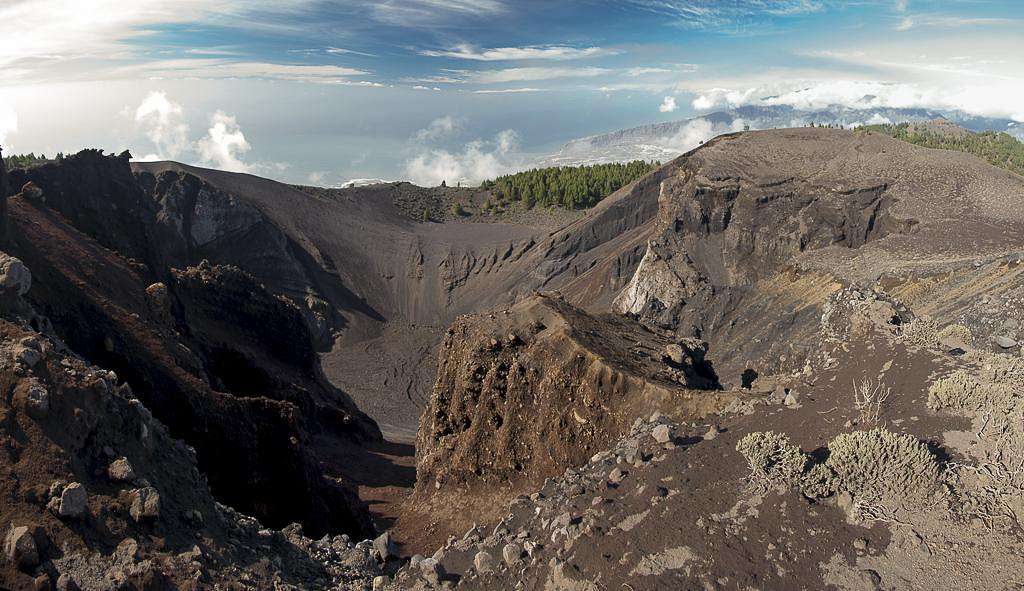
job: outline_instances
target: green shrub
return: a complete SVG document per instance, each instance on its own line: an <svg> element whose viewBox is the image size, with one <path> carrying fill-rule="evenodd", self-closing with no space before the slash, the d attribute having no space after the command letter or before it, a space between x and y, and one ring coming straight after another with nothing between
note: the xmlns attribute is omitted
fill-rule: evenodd
<svg viewBox="0 0 1024 591"><path fill-rule="evenodd" d="M736 448L746 459L751 470L751 482L760 489L783 488L795 486L799 484L807 459L800 449L791 443L787 435L774 432L755 432L747 435L738 442Z"/></svg>
<svg viewBox="0 0 1024 591"><path fill-rule="evenodd" d="M877 429L840 434L829 443L829 455L825 464L835 475L837 489L848 491L856 501L868 503L885 503L923 500L935 492L939 484L939 467L935 457L926 446L910 435L893 433L885 429Z"/></svg>
<svg viewBox="0 0 1024 591"><path fill-rule="evenodd" d="M802 476L800 482L800 488L802 493L809 498L826 498L837 492L839 485L836 475L829 467L821 463L814 463Z"/></svg>

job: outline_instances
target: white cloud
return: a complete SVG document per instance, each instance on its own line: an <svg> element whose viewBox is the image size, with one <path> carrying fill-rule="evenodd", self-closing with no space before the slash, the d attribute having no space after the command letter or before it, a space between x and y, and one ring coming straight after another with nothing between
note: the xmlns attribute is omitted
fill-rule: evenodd
<svg viewBox="0 0 1024 591"><path fill-rule="evenodd" d="M693 99L691 103L692 107L696 110L707 110L715 107L716 101L710 96L702 94Z"/></svg>
<svg viewBox="0 0 1024 591"><path fill-rule="evenodd" d="M336 55L345 54L358 55L366 57L378 57L374 54L345 48L330 46L325 48L325 52Z"/></svg>
<svg viewBox="0 0 1024 591"><path fill-rule="evenodd" d="M980 116L1009 118L1024 122L1024 106L1015 98L1024 95L1024 80L990 80L983 84L972 80L962 81L951 79L945 83L895 83L865 80L805 79L791 79L779 82L764 82L738 88L717 87L704 90L681 87L676 90L688 90L697 94L692 103L694 109L731 108L747 105L786 105L799 109L820 109L835 105L857 109L880 108L925 108L939 110L958 110Z"/></svg>
<svg viewBox="0 0 1024 591"><path fill-rule="evenodd" d="M659 112L664 113L670 113L675 111L678 109L675 97L671 96L665 96L662 103L659 107Z"/></svg>
<svg viewBox="0 0 1024 591"><path fill-rule="evenodd" d="M743 130L747 122L740 118L734 119L730 125L715 123L703 118L697 118L688 122L673 136L662 141L662 145L665 149L682 153L692 149L714 137L726 133L734 132Z"/></svg>
<svg viewBox="0 0 1024 591"><path fill-rule="evenodd" d="M250 166L241 160L240 156L248 152L251 148L235 118L219 110L211 117L211 125L206 136L198 141L196 145L201 159L204 164L223 170L235 172L246 172L250 171Z"/></svg>
<svg viewBox="0 0 1024 591"><path fill-rule="evenodd" d="M217 58L187 58L154 61L116 68L110 71L110 75L114 77L143 76L153 78L190 78L207 79L248 78L331 83L348 82L348 78L370 74L364 70L332 65L316 65L286 64L259 62L240 62Z"/></svg>
<svg viewBox="0 0 1024 591"><path fill-rule="evenodd" d="M18 116L14 109L7 105L0 103L0 147L4 147L8 135L12 132L16 132L18 128Z"/></svg>
<svg viewBox="0 0 1024 591"><path fill-rule="evenodd" d="M504 13L506 9L504 3L498 0L377 0L370 5L370 11L374 18L384 23L407 27L429 28L444 24L456 16L480 18Z"/></svg>
<svg viewBox="0 0 1024 591"><path fill-rule="evenodd" d="M859 121L848 124L846 127L852 129L866 125L872 125L891 124L892 120L879 113L875 113L865 121Z"/></svg>
<svg viewBox="0 0 1024 591"><path fill-rule="evenodd" d="M166 93L162 91L153 91L146 96L135 112L135 122L137 127L141 129L157 149L156 153L149 154L140 159L146 161L165 160L178 158L188 146L188 127L182 120L183 111L181 105L168 99Z"/></svg>
<svg viewBox="0 0 1024 591"><path fill-rule="evenodd" d="M160 26L202 22L244 28L280 28L286 19L277 17L300 10L311 4L315 0L283 0L270 7L258 0L134 0L130 2L119 0L7 0L0 4L0 77L37 79L54 78L62 80L103 76L96 65L100 63L129 62L137 58L129 43L151 34Z"/></svg>
<svg viewBox="0 0 1024 591"><path fill-rule="evenodd" d="M419 130L413 134L413 139L418 142L429 142L444 139L453 136L462 130L462 122L450 115L434 119L424 128Z"/></svg>
<svg viewBox="0 0 1024 591"><path fill-rule="evenodd" d="M578 48L569 46L553 45L514 47L505 47L485 49L478 49L468 44L460 44L448 50L426 50L420 51L420 55L435 57L444 57L478 61L533 60L570 60L617 54L617 51L598 47L588 47Z"/></svg>
<svg viewBox="0 0 1024 591"><path fill-rule="evenodd" d="M442 75L427 79L425 82L493 84L546 80L564 78L581 78L601 76L611 74L613 70L596 67L573 68L569 67L520 67L512 68L473 71L465 70L444 70Z"/></svg>
<svg viewBox="0 0 1024 591"><path fill-rule="evenodd" d="M635 77L644 76L652 74L663 74L672 73L673 70L657 67L635 67L626 71L626 74L631 77Z"/></svg>
<svg viewBox="0 0 1024 591"><path fill-rule="evenodd" d="M902 31L923 27L938 28L984 27L997 26L1019 26L1024 24L1024 20L1018 19L1002 18L968 17L928 14L902 17L895 30Z"/></svg>
<svg viewBox="0 0 1024 591"><path fill-rule="evenodd" d="M676 20L680 24L696 28L716 29L754 20L761 16L768 15L780 17L788 17L817 12L824 8L824 3L819 0L732 0L728 1L700 0L629 0L630 3L642 9L665 15Z"/></svg>
<svg viewBox="0 0 1024 591"><path fill-rule="evenodd" d="M523 87L521 88L493 89L485 90L478 90L474 91L474 94L513 94L522 93L545 92L546 89L527 87Z"/></svg>
<svg viewBox="0 0 1024 591"><path fill-rule="evenodd" d="M459 152L452 152L441 149L433 149L420 153L406 162L405 173L411 182L423 186L437 186L443 181L450 185L458 183L474 185L484 180L512 172L522 167L516 154L518 147L518 136L514 130L504 130L496 135L492 142L477 140L469 143Z"/></svg>

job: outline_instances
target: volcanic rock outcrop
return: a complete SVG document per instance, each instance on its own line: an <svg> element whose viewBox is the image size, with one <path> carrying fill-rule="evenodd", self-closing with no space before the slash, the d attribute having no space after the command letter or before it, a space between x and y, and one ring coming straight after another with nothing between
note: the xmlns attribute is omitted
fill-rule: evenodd
<svg viewBox="0 0 1024 591"><path fill-rule="evenodd" d="M318 543L304 537L297 523L278 533L214 500L193 448L176 439L117 374L84 361L50 330L32 328L46 323L23 298L31 287L32 275L20 260L0 252L0 470L5 475L0 481L3 555L0 559L0 587L7 589L141 590L231 588L361 589L380 572L369 552L369 543L355 547L346 536L325 537Z"/></svg>
<svg viewBox="0 0 1024 591"><path fill-rule="evenodd" d="M554 295L537 295L506 310L460 319L450 328L441 347L435 396L423 414L417 448L417 487L424 494L463 487L473 489L485 483L496 489L510 481L518 488L534 485L588 458L623 433L637 415L663 411L678 416L701 417L724 408L735 396L721 393L712 368L696 351L677 362L666 355L666 349L682 356L683 348L664 335L618 315L591 316Z"/></svg>
<svg viewBox="0 0 1024 591"><path fill-rule="evenodd" d="M313 535L335 530L361 534L371 531L366 510L342 475L325 476L309 440L314 434L332 436L340 446L356 446L381 438L376 426L322 376L314 349L317 340L295 301L271 293L241 269L204 264L174 269L173 240L163 240L156 218L159 209L130 170L126 155L111 157L88 150L59 162L13 173L16 181L33 187L9 199L9 249L34 270L37 280L26 297L73 350L115 371L135 387L146 406L177 436L196 448L199 464L219 499L278 527L300 520Z"/></svg>

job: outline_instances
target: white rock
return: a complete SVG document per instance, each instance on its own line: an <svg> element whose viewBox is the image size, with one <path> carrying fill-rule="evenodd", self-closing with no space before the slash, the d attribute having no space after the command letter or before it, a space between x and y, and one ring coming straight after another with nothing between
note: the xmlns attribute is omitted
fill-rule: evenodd
<svg viewBox="0 0 1024 591"><path fill-rule="evenodd" d="M510 566L512 566L518 563L522 554L522 549L517 543L510 543L505 545L502 551L502 555L505 562Z"/></svg>
<svg viewBox="0 0 1024 591"><path fill-rule="evenodd" d="M6 558L20 568L31 568L35 566L39 563L39 555L34 537L28 527L22 526L17 526L10 529L4 541L4 553Z"/></svg>
<svg viewBox="0 0 1024 591"><path fill-rule="evenodd" d="M0 293L7 295L14 295L21 296L25 295L30 288L31 284L31 274L27 267L20 260L5 253L0 252Z"/></svg>
<svg viewBox="0 0 1024 591"><path fill-rule="evenodd" d="M1000 335L993 338L994 342L1000 347L1004 349L1008 349L1016 347L1018 344L1016 340L1007 336Z"/></svg>
<svg viewBox="0 0 1024 591"><path fill-rule="evenodd" d="M492 572L494 567L494 560L491 554L486 551L479 551L474 558L474 565L478 573L484 574Z"/></svg>
<svg viewBox="0 0 1024 591"><path fill-rule="evenodd" d="M128 482L134 480L136 475L131 465L125 457L112 461L107 470L108 477L112 480L122 482Z"/></svg>
<svg viewBox="0 0 1024 591"><path fill-rule="evenodd" d="M653 438L659 443L666 443L672 440L672 429L667 425L662 424L654 428L652 432Z"/></svg>

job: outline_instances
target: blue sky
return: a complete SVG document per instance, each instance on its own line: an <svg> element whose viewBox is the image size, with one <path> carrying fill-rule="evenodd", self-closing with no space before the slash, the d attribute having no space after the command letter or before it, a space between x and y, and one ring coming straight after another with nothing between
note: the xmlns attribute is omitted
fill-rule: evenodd
<svg viewBox="0 0 1024 591"><path fill-rule="evenodd" d="M590 0L557 2L530 0L134 0L5 0L0 9L0 140L8 151L70 151L91 145L114 151L129 148L137 158L167 158L298 182L333 184L352 177L407 178L426 183L453 175L473 180L514 169L576 137L770 99L777 104L956 108L980 115L1024 119L1024 3L1018 1L810 0Z"/></svg>

